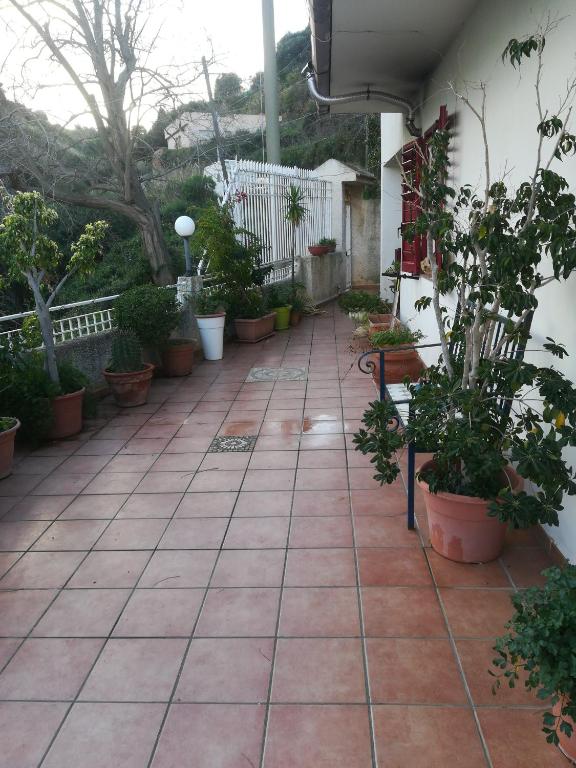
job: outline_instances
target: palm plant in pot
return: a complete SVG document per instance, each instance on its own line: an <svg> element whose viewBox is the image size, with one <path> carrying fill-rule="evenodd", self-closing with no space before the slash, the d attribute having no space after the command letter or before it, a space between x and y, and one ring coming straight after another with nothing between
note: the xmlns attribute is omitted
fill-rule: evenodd
<svg viewBox="0 0 576 768"><path fill-rule="evenodd" d="M569 759L576 762L576 735L574 731L576 718L576 671L574 667L574 659L576 655L576 566L570 564L564 568L553 567L543 572L546 579L544 586L527 589L512 595L515 613L507 625L507 632L496 640L495 650L497 655L492 662L497 671L489 670L490 674L496 678L492 691L496 694L503 682L513 689L521 679L526 689L537 692L537 697L548 705L543 715L543 729L547 742L558 746Z"/></svg>
<svg viewBox="0 0 576 768"><path fill-rule="evenodd" d="M564 179L551 168L552 161L575 151L576 140L564 123L567 110L549 118L542 110L537 132L537 159L533 176L513 190L490 178L489 147L485 144L485 190L479 195L468 185L457 191L446 185L450 134L440 129L433 135L423 159L420 190L422 213L407 235L426 237L432 275L432 297L418 300L417 309L432 306L437 323L441 354L438 364L428 367L424 383L411 386L411 416L404 430L391 430L388 423L397 417L392 402L374 402L364 416L364 426L355 437L356 448L371 456L380 483L392 483L399 471L395 453L409 444L433 453L433 460L423 465L416 475L425 500L433 547L442 555L465 562L493 560L502 550L506 524L521 529L539 523L557 525L564 494L576 494L572 471L562 454L565 448L576 445L576 389L554 365L527 362L521 352L529 340L528 322L538 306L538 293L547 283L568 279L576 265L573 246L576 239L575 198ZM544 38L533 37L523 41L511 40L504 54L516 64L536 50L538 59L536 88L539 95ZM540 354L563 358L567 350L549 338ZM456 295L460 309L453 318L442 303L443 295ZM481 108L471 107L480 123L482 137L486 137L485 93ZM536 487L535 494L520 489L524 480ZM443 266L438 267L436 252L443 254ZM547 141L551 142L548 159L544 159Z"/></svg>
<svg viewBox="0 0 576 768"><path fill-rule="evenodd" d="M49 234L58 221L57 211L49 206L38 192L20 192L8 200L9 212L0 223L0 263L11 280L26 282L33 296L42 339L45 369L54 386L52 437L57 439L70 436L80 431L82 424L82 409L85 387L77 387L77 377L69 377L67 381L61 380L57 362L52 322L50 312L56 298L72 275L91 272L100 251L107 226L106 222L98 221L87 224L77 241L70 246L69 254L65 255Z"/></svg>
<svg viewBox="0 0 576 768"><path fill-rule="evenodd" d="M304 192L298 185L290 185L284 195L285 209L284 217L290 226L291 233L290 246L291 270L291 298L294 298L296 291L295 266L297 233L299 229L306 220L309 214L309 209L304 203L306 197Z"/></svg>

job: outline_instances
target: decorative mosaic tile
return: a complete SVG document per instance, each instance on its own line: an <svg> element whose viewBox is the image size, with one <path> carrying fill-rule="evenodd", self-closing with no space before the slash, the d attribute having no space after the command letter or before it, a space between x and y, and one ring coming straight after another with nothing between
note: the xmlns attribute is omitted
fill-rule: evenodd
<svg viewBox="0 0 576 768"><path fill-rule="evenodd" d="M247 452L253 450L258 436L219 436L214 438L207 452L215 453L218 452Z"/></svg>
<svg viewBox="0 0 576 768"><path fill-rule="evenodd" d="M307 381L307 369L303 367L284 367L276 368L256 367L251 369L245 383L269 381Z"/></svg>

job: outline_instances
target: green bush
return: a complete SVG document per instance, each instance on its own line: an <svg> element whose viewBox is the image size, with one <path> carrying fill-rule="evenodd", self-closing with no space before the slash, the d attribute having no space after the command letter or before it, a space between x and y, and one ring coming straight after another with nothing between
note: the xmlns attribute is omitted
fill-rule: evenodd
<svg viewBox="0 0 576 768"><path fill-rule="evenodd" d="M116 301L113 312L114 320L119 330L133 332L138 338L142 346L152 348L158 348L166 344L171 333L178 326L179 314L175 293L172 289L158 287L151 285L143 285L126 291Z"/></svg>
<svg viewBox="0 0 576 768"><path fill-rule="evenodd" d="M21 423L20 436L36 445L47 437L52 426L53 420L51 400L62 392L51 380L44 367L43 354L34 352L10 352L5 349L0 349L0 387L3 415L18 418Z"/></svg>
<svg viewBox="0 0 576 768"><path fill-rule="evenodd" d="M389 313L391 308L389 303L381 299L378 295L369 293L362 291L350 291L341 295L338 299L338 304L341 309L346 312L363 312L378 314Z"/></svg>
<svg viewBox="0 0 576 768"><path fill-rule="evenodd" d="M576 671L574 661L576 657L576 566L569 565L563 569L553 567L543 572L547 583L542 587L534 587L520 592L512 596L515 613L507 625L508 632L497 640L494 649L498 655L492 662L500 673L489 672L497 678L493 690L494 694L504 680L513 689L519 680L519 673L524 672L524 687L529 690L536 690L538 698L544 701L550 698L550 704L543 716L543 730L549 743L557 744L560 731L570 737L573 730L572 722L576 720ZM561 713L558 718L550 710L558 701L561 706Z"/></svg>
<svg viewBox="0 0 576 768"><path fill-rule="evenodd" d="M144 369L141 346L137 336L133 332L127 331L119 331L114 336L112 340L111 360L108 366L107 370L114 373L123 373L136 372Z"/></svg>
<svg viewBox="0 0 576 768"><path fill-rule="evenodd" d="M257 288L244 291L242 295L236 298L234 302L230 304L230 311L235 319L257 319L267 314L267 306L261 291Z"/></svg>
<svg viewBox="0 0 576 768"><path fill-rule="evenodd" d="M424 337L421 331L413 331L401 324L397 324L388 329L375 332L370 335L370 341L373 347L381 349L396 346L410 345L416 343Z"/></svg>
<svg viewBox="0 0 576 768"><path fill-rule="evenodd" d="M226 311L227 307L225 299L220 292L211 292L203 291L190 299L195 316L211 315L220 313Z"/></svg>
<svg viewBox="0 0 576 768"><path fill-rule="evenodd" d="M292 304L291 291L290 286L281 284L273 284L266 288L265 295L268 307L272 309L279 307L284 307Z"/></svg>

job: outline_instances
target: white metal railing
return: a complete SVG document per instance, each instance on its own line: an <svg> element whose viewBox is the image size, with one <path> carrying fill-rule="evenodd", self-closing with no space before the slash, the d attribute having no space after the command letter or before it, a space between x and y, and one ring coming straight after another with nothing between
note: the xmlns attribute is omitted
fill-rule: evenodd
<svg viewBox="0 0 576 768"><path fill-rule="evenodd" d="M243 160L226 160L229 179L228 185L223 182L220 164L212 164L204 172L216 180L216 189L220 196L222 204L231 203L236 224L256 234L263 244L263 264L277 264L268 278L268 282L275 282L288 278L290 271L292 232L291 226L286 220L286 196L290 186L297 186L303 192L303 204L307 209L306 219L296 232L295 247L296 258L303 255L309 245L316 244L322 237L332 237L332 183L318 178L313 170Z"/></svg>

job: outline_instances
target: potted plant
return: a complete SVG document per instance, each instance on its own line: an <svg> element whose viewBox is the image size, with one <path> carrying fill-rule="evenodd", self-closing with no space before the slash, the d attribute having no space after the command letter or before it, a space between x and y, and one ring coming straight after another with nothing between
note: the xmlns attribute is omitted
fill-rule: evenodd
<svg viewBox="0 0 576 768"><path fill-rule="evenodd" d="M374 318L380 315L380 322L387 322L393 319L389 313L391 308L389 303L382 299L377 294L373 294L363 291L349 291L340 295L338 299L338 306L353 319L362 321L370 316Z"/></svg>
<svg viewBox="0 0 576 768"><path fill-rule="evenodd" d="M135 333L128 331L117 331L112 340L111 361L103 373L117 404L121 407L132 407L142 405L147 401L154 369L154 364L143 362L141 344Z"/></svg>
<svg viewBox="0 0 576 768"><path fill-rule="evenodd" d="M278 331L288 329L290 325L290 315L292 307L292 297L296 292L295 286L292 286L292 290L288 289L287 286L279 285L270 285L267 290L266 299L271 312L275 312L275 320L274 329Z"/></svg>
<svg viewBox="0 0 576 768"><path fill-rule="evenodd" d="M484 191L480 195L468 184L455 191L447 185L450 134L447 130L437 130L429 141L420 176L421 215L404 235L425 237L431 264L432 296L418 300L417 309L432 307L438 326L441 354L438 364L428 367L424 383L411 387L411 418L403 430L390 431L389 423L396 415L392 402L373 403L364 416L365 427L354 437L358 450L373 455L377 480L390 484L398 475L396 451L409 444L433 452L433 461L425 464L417 474L426 504L433 547L442 555L462 562L485 561L497 557L502 549L506 524L518 529L538 524L558 525L564 494L576 495L574 476L563 450L576 444L576 388L553 364L526 361L521 352L530 339L527 323L538 306L538 291L550 281L568 279L576 266L573 257L576 236L575 199L565 179L550 167L576 149L576 138L563 123L567 112L549 118L544 113L536 129L538 158L533 176L510 191L502 180L491 180L487 161ZM545 39L538 37L523 41L511 41L504 54L519 66L525 56L536 50L540 65ZM567 353L565 347L548 338L541 351L562 359ZM455 317L442 304L442 295L453 294L459 298L459 310ZM487 137L485 110L474 108L483 136ZM537 492L521 490L522 479L530 482ZM513 356L506 354L509 346L519 350ZM482 154L491 156L487 143ZM443 254L440 267L435 254Z"/></svg>
<svg viewBox="0 0 576 768"><path fill-rule="evenodd" d="M336 238L331 238L324 237L320 239L318 244L321 246L324 246L328 248L330 253L335 252L336 248Z"/></svg>
<svg viewBox="0 0 576 768"><path fill-rule="evenodd" d="M576 735L573 730L576 719L576 672L574 664L576 653L576 566L569 565L563 568L552 567L542 573L546 578L546 585L520 591L512 596L515 613L507 625L507 633L497 639L494 649L498 655L492 662L498 671L489 671L496 679L493 691L495 694L504 681L513 689L521 677L526 690L536 691L538 699L548 702L548 706L543 715L543 730L547 742L557 746L572 762L576 761Z"/></svg>
<svg viewBox="0 0 576 768"><path fill-rule="evenodd" d="M309 213L309 209L304 205L305 195L302 189L298 186L294 185L290 185L284 194L285 210L284 218L289 223L291 232L290 250L291 266L291 297L293 299L296 291L295 270L296 242L298 229L305 221Z"/></svg>
<svg viewBox="0 0 576 768"><path fill-rule="evenodd" d="M267 310L265 300L260 289L255 288L245 292L241 302L237 303L234 308L234 323L237 337L240 342L255 343L274 335L276 315L276 310Z"/></svg>
<svg viewBox="0 0 576 768"><path fill-rule="evenodd" d="M320 256L328 254L331 250L329 245L325 245L319 243L315 244L308 245L308 249L309 253L313 256Z"/></svg>
<svg viewBox="0 0 576 768"><path fill-rule="evenodd" d="M169 338L179 323L179 310L175 294L172 289L146 284L128 290L117 299L113 311L114 321L119 330L135 332L143 348L153 355L158 355L162 362L162 370L166 376L181 376L189 374L192 370L194 345L191 339Z"/></svg>
<svg viewBox="0 0 576 768"><path fill-rule="evenodd" d="M305 290L297 289L292 301L292 307L290 315L290 325L294 327L298 325L301 321L302 315L308 305L307 298Z"/></svg>
<svg viewBox="0 0 576 768"><path fill-rule="evenodd" d="M420 331L413 331L402 324L398 323L385 330L380 330L369 334L369 342L371 348L386 350L384 361L385 367L385 379L387 384L400 383L407 377L412 381L416 381L424 371L425 367L416 349L412 346L424 337ZM380 380L380 354L373 354L370 359L374 366L372 375L377 384Z"/></svg>
<svg viewBox="0 0 576 768"><path fill-rule="evenodd" d="M14 449L14 445L16 434L21 425L19 419L12 417L0 417L0 480L10 475L12 471Z"/></svg>
<svg viewBox="0 0 576 768"><path fill-rule="evenodd" d="M11 279L18 281L25 280L33 295L44 348L44 362L47 373L54 385L54 395L51 402L54 413L53 438L68 437L80 431L82 423L82 410L85 387L71 391L68 385L76 385L77 381L73 376L68 380L69 384L61 381L57 362L50 310L57 296L73 274L90 272L100 251L107 224L101 220L86 225L78 240L70 246L70 254L67 259L55 241L49 237L49 231L56 225L58 218L57 212L46 204L38 192L19 192L9 201L10 211L0 223L0 261Z"/></svg>
<svg viewBox="0 0 576 768"><path fill-rule="evenodd" d="M193 299L195 317L200 333L204 356L206 360L220 360L223 356L223 342L226 314L224 301L218 292L211 293L205 290Z"/></svg>
<svg viewBox="0 0 576 768"><path fill-rule="evenodd" d="M272 269L271 265L263 265L261 261L262 245L258 237L246 229L236 226L232 213L231 205L225 206L209 206L200 219L196 236L197 245L204 249L208 263L207 269L215 285L219 287L217 292L218 298L226 307L227 317L230 322L238 319L242 328L250 326L249 341L257 341L269 335L271 331L267 330L273 318L266 308L262 296L262 288L266 276ZM255 320L263 320L257 325Z"/></svg>

